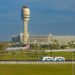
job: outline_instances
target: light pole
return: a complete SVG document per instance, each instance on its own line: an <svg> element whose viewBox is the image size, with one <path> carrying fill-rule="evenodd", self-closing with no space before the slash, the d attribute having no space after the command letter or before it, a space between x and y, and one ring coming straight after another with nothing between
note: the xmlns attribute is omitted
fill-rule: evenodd
<svg viewBox="0 0 75 75"><path fill-rule="evenodd" d="M74 54L72 50L72 75L74 75Z"/></svg>

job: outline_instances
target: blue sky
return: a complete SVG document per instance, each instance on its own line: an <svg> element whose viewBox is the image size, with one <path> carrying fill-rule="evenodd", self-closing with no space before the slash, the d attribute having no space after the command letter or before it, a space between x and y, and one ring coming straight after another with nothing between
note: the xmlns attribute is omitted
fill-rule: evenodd
<svg viewBox="0 0 75 75"><path fill-rule="evenodd" d="M16 35L17 33L17 35L21 32L23 32L23 21L21 19L21 9L23 5L25 5L29 6L29 7L31 11L30 19L28 27L29 27L29 33L32 34L48 34L50 33L58 35L74 35L75 33L75 0L0 0L0 41L3 40L9 40L11 36L12 35Z"/></svg>

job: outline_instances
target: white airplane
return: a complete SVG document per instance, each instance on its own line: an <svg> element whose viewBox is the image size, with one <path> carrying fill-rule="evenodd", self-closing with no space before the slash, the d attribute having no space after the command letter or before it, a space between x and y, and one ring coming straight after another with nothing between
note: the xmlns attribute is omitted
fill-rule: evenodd
<svg viewBox="0 0 75 75"><path fill-rule="evenodd" d="M23 47L10 47L6 48L7 51L14 50L21 50L19 49L23 50L28 49L30 48L29 43L27 46Z"/></svg>

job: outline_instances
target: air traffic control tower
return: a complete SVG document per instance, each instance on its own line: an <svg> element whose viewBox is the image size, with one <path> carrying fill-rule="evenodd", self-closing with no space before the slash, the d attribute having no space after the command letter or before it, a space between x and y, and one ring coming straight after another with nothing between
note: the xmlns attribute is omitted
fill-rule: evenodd
<svg viewBox="0 0 75 75"><path fill-rule="evenodd" d="M24 26L23 33L23 44L28 44L29 37L28 28L28 23L30 16L30 10L27 6L23 6L22 9L21 13L22 15L23 22Z"/></svg>

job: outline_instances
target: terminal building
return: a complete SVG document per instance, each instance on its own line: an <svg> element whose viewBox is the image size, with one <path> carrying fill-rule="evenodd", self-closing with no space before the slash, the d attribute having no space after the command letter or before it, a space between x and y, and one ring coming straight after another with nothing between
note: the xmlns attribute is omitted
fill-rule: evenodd
<svg viewBox="0 0 75 75"><path fill-rule="evenodd" d="M73 41L74 43L75 41L75 36L71 35L62 35L64 36L60 35L61 36L57 35L54 35L51 34L47 35L30 35L28 40L30 44L31 43L39 43L43 44L54 43L54 41L56 41L60 44L68 44L68 43ZM21 34L17 36L17 35L12 36L12 42L24 43L23 42L23 33L19 33Z"/></svg>

